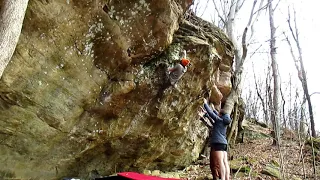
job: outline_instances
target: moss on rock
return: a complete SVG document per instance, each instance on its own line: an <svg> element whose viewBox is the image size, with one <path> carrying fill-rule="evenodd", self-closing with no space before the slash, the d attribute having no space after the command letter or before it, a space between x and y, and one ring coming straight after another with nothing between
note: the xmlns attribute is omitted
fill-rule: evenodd
<svg viewBox="0 0 320 180"><path fill-rule="evenodd" d="M249 173L251 171L251 167L249 166L244 158L240 158L232 160L228 163L230 164L230 168L234 173L239 172Z"/></svg>
<svg viewBox="0 0 320 180"><path fill-rule="evenodd" d="M281 179L280 168L278 164L279 163L274 163L277 161L274 161L266 165L262 171L260 172L263 174L264 174L274 177L278 179Z"/></svg>

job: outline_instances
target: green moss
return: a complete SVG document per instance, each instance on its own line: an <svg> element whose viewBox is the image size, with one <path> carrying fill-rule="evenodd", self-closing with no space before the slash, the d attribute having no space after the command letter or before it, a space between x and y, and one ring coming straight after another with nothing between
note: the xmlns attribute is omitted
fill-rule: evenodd
<svg viewBox="0 0 320 180"><path fill-rule="evenodd" d="M251 167L250 166L246 164L247 158L245 157L241 158L240 158L230 161L229 164L230 162L230 167L233 172L239 172L237 171L241 172L248 173L251 171Z"/></svg>
<svg viewBox="0 0 320 180"><path fill-rule="evenodd" d="M308 139L306 143L311 146L313 142L313 147L318 150L320 150L320 138L310 138L312 139Z"/></svg>
<svg viewBox="0 0 320 180"><path fill-rule="evenodd" d="M270 135L265 134L265 133L253 131L251 130L246 129L244 130L245 136L246 137L249 139L253 139L254 140L259 139L263 139L270 138Z"/></svg>
<svg viewBox="0 0 320 180"><path fill-rule="evenodd" d="M278 179L281 179L280 172L280 168L277 163L275 165L274 161L275 162L274 160L272 163L266 165L264 169L263 169L261 173L264 174L275 177Z"/></svg>
<svg viewBox="0 0 320 180"><path fill-rule="evenodd" d="M172 66L180 60L179 55L182 49L182 45L179 43L174 43L176 44L171 44L161 55L155 58L154 58L143 65L144 69L144 70L148 71L156 69L154 68L161 63L165 63L169 65L170 66Z"/></svg>
<svg viewBox="0 0 320 180"><path fill-rule="evenodd" d="M260 162L256 159L252 158L248 158L247 161L248 163L254 165L254 164L258 164Z"/></svg>
<svg viewBox="0 0 320 180"><path fill-rule="evenodd" d="M271 164L274 166L279 168L280 166L280 164L275 160L271 160Z"/></svg>
<svg viewBox="0 0 320 180"><path fill-rule="evenodd" d="M13 178L11 179L15 178L15 173L10 171L0 170L0 179L10 179Z"/></svg>
<svg viewBox="0 0 320 180"><path fill-rule="evenodd" d="M258 173L254 171L253 170L253 173L251 169L245 169L245 170L241 168L239 171L234 172L234 179L238 179L240 176L240 178L243 177L258 177L259 174Z"/></svg>

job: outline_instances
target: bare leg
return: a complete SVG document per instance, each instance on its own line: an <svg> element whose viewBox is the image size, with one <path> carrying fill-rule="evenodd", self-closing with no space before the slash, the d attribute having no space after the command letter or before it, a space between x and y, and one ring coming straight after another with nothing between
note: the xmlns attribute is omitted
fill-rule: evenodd
<svg viewBox="0 0 320 180"><path fill-rule="evenodd" d="M221 180L225 180L226 174L226 169L224 163L224 151L216 151L216 153L217 153L219 157L218 161L219 165L219 169L220 173L221 177L220 175Z"/></svg>
<svg viewBox="0 0 320 180"><path fill-rule="evenodd" d="M213 177L214 180L215 180L219 173L219 177L222 179L220 180L225 180L226 174L226 168L224 164L224 151L215 151L212 149L211 148L210 159L210 166Z"/></svg>
<svg viewBox="0 0 320 180"><path fill-rule="evenodd" d="M213 180L217 180L217 176L218 178L219 176L217 165L216 160L214 156L214 151L211 147L210 154L210 167L213 178Z"/></svg>
<svg viewBox="0 0 320 180"><path fill-rule="evenodd" d="M226 171L225 176L225 180L230 180L230 169L228 161L228 156L226 151L223 151L224 155L224 161L223 159L224 163L224 164Z"/></svg>

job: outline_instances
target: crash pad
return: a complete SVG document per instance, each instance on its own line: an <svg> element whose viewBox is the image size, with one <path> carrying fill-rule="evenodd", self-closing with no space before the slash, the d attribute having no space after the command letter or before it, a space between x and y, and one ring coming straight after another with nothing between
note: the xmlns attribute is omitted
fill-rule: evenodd
<svg viewBox="0 0 320 180"><path fill-rule="evenodd" d="M127 178L133 180L178 180L180 179L172 178L165 178L154 176L146 175L134 172L122 172L117 174L118 176Z"/></svg>

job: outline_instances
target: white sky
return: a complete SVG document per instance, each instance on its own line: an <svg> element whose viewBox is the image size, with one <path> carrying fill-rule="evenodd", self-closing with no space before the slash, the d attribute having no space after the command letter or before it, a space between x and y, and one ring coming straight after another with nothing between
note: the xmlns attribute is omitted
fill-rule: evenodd
<svg viewBox="0 0 320 180"><path fill-rule="evenodd" d="M300 40L300 44L302 48L304 64L308 79L309 93L320 92L320 81L317 79L320 78L320 61L318 53L320 53L320 46L318 45L320 41L320 1L318 0L281 0L281 1L275 13L274 21L277 28L277 35L281 36L282 32L286 32L289 35L287 22L286 24L288 5L295 7L297 15L297 23L299 30ZM287 43L280 38L277 42L277 57L281 79L283 83L282 88L285 89L288 84L289 74L291 74L293 79L295 79L297 86L302 87L297 77L297 73ZM264 51L267 53L258 53L250 59L250 53L245 64L246 71L245 78L250 80L244 82L244 92L254 85L252 70L253 63L254 65L256 74L260 74L263 75L267 65L269 45L267 42L259 51ZM260 41L265 41L270 39L270 30L269 26L268 13L267 11L263 11L258 21L255 25L255 30L254 37ZM215 10L213 5L212 0L196 0L195 4L199 1L198 15L202 15L201 17L206 20L211 22L215 14ZM241 34L247 22L253 0L246 0L243 8L240 12L237 28ZM316 129L320 131L320 94L316 94L310 97L313 105L313 112L315 117ZM255 44L251 45L251 50L256 49Z"/></svg>

